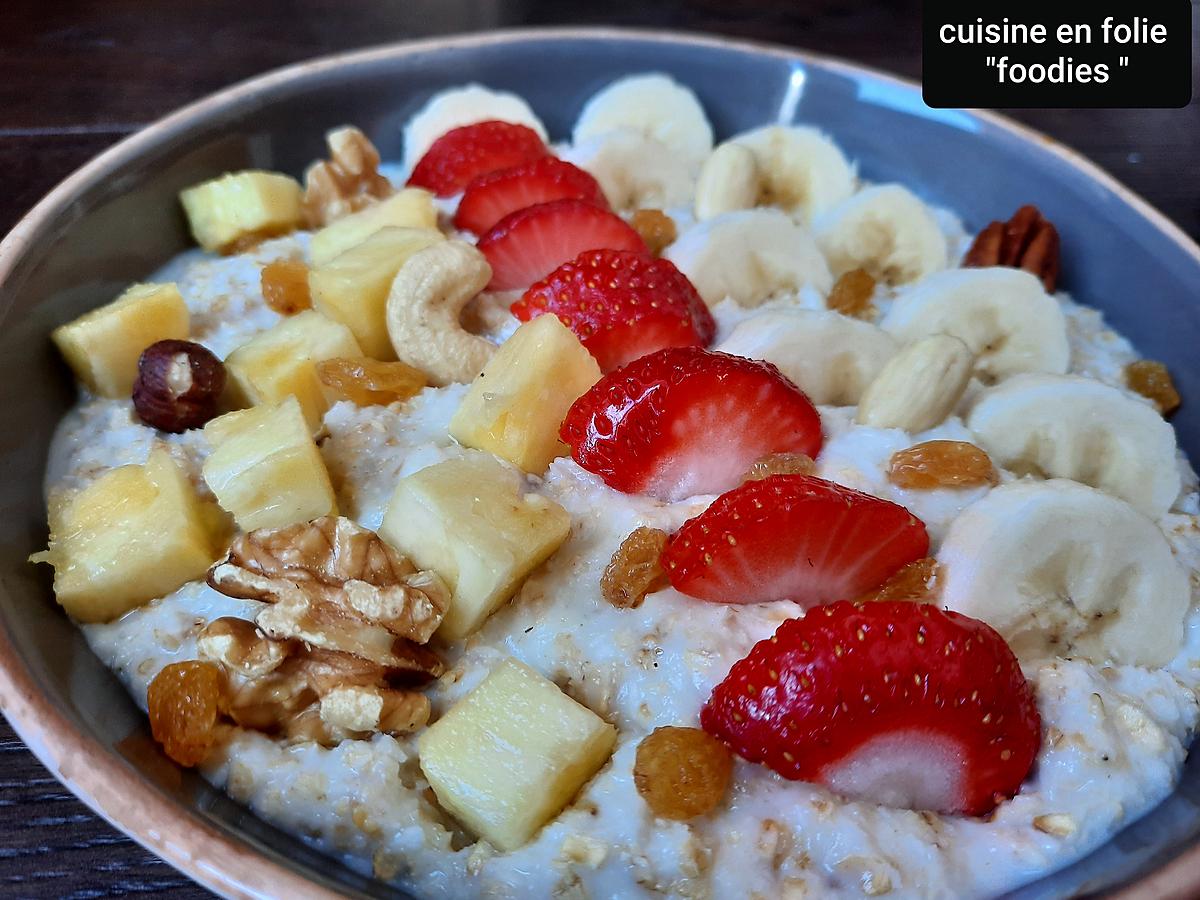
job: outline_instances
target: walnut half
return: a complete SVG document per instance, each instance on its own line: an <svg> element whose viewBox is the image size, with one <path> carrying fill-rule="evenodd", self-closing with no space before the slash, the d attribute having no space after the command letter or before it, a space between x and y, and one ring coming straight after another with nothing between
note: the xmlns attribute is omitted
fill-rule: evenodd
<svg viewBox="0 0 1200 900"><path fill-rule="evenodd" d="M306 224L309 228L321 227L343 216L357 211L381 199L389 197L394 191L390 182L378 172L380 157L378 151L362 131L352 126L347 126L328 132L326 138L330 153L329 160L314 162L305 173L305 191L301 202Z"/></svg>

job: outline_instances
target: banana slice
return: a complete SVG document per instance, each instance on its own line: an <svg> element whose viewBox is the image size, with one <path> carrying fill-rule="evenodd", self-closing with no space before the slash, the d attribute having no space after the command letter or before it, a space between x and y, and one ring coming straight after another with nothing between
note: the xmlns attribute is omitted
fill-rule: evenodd
<svg viewBox="0 0 1200 900"><path fill-rule="evenodd" d="M1028 374L1016 376L982 393L967 419L967 426L977 435L979 442L997 463L1020 474L1073 479L1121 498L1155 520L1168 511L1181 490L1181 477L1176 462L1177 447L1174 429L1151 407L1104 383L1082 377Z"/></svg>
<svg viewBox="0 0 1200 900"><path fill-rule="evenodd" d="M744 307L756 307L774 296L798 292L805 284L826 295L831 288L833 280L826 263L811 235L782 212L774 209L754 209L723 214L689 229L668 248L664 255L691 280L704 300L711 306L730 296Z"/></svg>
<svg viewBox="0 0 1200 900"><path fill-rule="evenodd" d="M1027 272L1013 268L995 267L951 270L937 273L902 292L880 324L902 342L910 342L931 334L944 333L960 338L977 356L976 372L983 380L994 382L1022 372L1066 373L1070 358L1065 317L1057 301L1045 293L1039 280Z"/></svg>
<svg viewBox="0 0 1200 900"><path fill-rule="evenodd" d="M949 261L947 242L936 220L924 203L904 187L893 183L866 188L821 216L814 225L815 236L835 276L861 267L877 279L893 285L909 284L947 267Z"/></svg>
<svg viewBox="0 0 1200 900"><path fill-rule="evenodd" d="M612 83L593 96L584 107L573 131L573 143L580 144L602 134L617 130L631 130L653 139L670 149L676 164L691 169L699 166L713 149L713 130L698 99L692 91L663 74L650 73L625 77Z"/></svg>
<svg viewBox="0 0 1200 900"><path fill-rule="evenodd" d="M523 98L511 93L494 91L477 84L471 84L443 91L430 99L408 122L404 131L404 148L406 164L410 169L438 138L454 128L489 120L499 120L530 127L546 141L547 133L544 125Z"/></svg>
<svg viewBox="0 0 1200 900"><path fill-rule="evenodd" d="M834 142L819 130L811 127L770 125L744 133L732 139L731 143L747 148L753 153L757 165L758 179L757 205L776 206L803 222L809 222L850 197L855 187L856 177L854 168Z"/></svg>
<svg viewBox="0 0 1200 900"><path fill-rule="evenodd" d="M856 406L862 393L899 349L894 340L883 330L872 324L827 311L799 310L781 310L761 313L739 324L716 349L734 355L771 362L817 405Z"/></svg>
<svg viewBox="0 0 1200 900"><path fill-rule="evenodd" d="M1158 526L1124 501L1073 481L1058 479L1041 482L1021 481L998 487L970 506L951 524L938 555L941 566L942 603L949 608L987 622L1003 636L1022 660L1051 656L1084 656L1092 662L1160 666L1174 658L1183 641L1183 619L1189 604L1189 579Z"/></svg>
<svg viewBox="0 0 1200 900"><path fill-rule="evenodd" d="M617 211L643 208L672 209L688 206L693 190L694 180L687 168L678 164L670 149L657 140L630 129L620 129L598 135L574 146L562 154L562 158L588 171L599 183L610 205Z"/></svg>

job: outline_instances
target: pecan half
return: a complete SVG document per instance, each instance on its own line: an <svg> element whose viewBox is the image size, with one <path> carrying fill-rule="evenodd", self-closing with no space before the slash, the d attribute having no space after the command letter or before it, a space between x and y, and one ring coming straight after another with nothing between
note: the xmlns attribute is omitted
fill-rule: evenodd
<svg viewBox="0 0 1200 900"><path fill-rule="evenodd" d="M979 233L963 261L964 267L1004 266L1018 268L1028 271L1040 279L1048 292L1053 293L1056 288L1061 264L1060 240L1056 227L1045 218L1036 206L1024 205L1006 222L994 221Z"/></svg>
<svg viewBox="0 0 1200 900"><path fill-rule="evenodd" d="M351 125L328 132L326 138L330 153L330 160L314 162L305 173L305 189L302 204L306 225L310 228L320 227L338 218L361 209L392 194L394 190L390 182L378 172L380 154L363 132Z"/></svg>

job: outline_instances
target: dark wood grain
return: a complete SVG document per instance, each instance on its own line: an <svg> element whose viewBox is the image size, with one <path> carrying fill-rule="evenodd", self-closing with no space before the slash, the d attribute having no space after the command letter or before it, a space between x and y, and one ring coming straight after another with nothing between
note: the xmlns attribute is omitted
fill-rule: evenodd
<svg viewBox="0 0 1200 900"><path fill-rule="evenodd" d="M328 52L432 34L535 24L617 24L712 32L784 43L848 58L914 78L920 73L920 3L907 0L876 4L811 0L698 0L687 2L544 0L195 0L99 0L6 0L0 9L0 233L5 231L50 187L109 144L184 103L261 71ZM47 774L0 719L0 896L86 898L146 895L176 899L209 896L91 814ZM1194 173L1200 141L1200 102L1184 110L1014 110L1011 114L1086 154L1165 212L1193 236L1200 237L1200 195ZM1200 45L1200 29L1193 34L1193 47Z"/></svg>

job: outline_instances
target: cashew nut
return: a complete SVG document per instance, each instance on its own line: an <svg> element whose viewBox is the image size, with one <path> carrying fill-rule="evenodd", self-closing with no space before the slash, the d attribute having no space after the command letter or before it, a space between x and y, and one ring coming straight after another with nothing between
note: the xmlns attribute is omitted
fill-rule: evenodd
<svg viewBox="0 0 1200 900"><path fill-rule="evenodd" d="M717 147L703 164L696 187L694 209L697 221L705 221L723 213L755 207L759 196L759 172L754 152L736 143L726 143Z"/></svg>
<svg viewBox="0 0 1200 900"><path fill-rule="evenodd" d="M453 382L471 382L479 373L497 348L491 342L466 330L460 319L466 304L486 287L491 278L491 269L484 256L471 245L456 240L431 246L416 253L406 261L393 281L386 307L387 327L389 337L399 359L424 371L432 385L443 386Z"/></svg>

